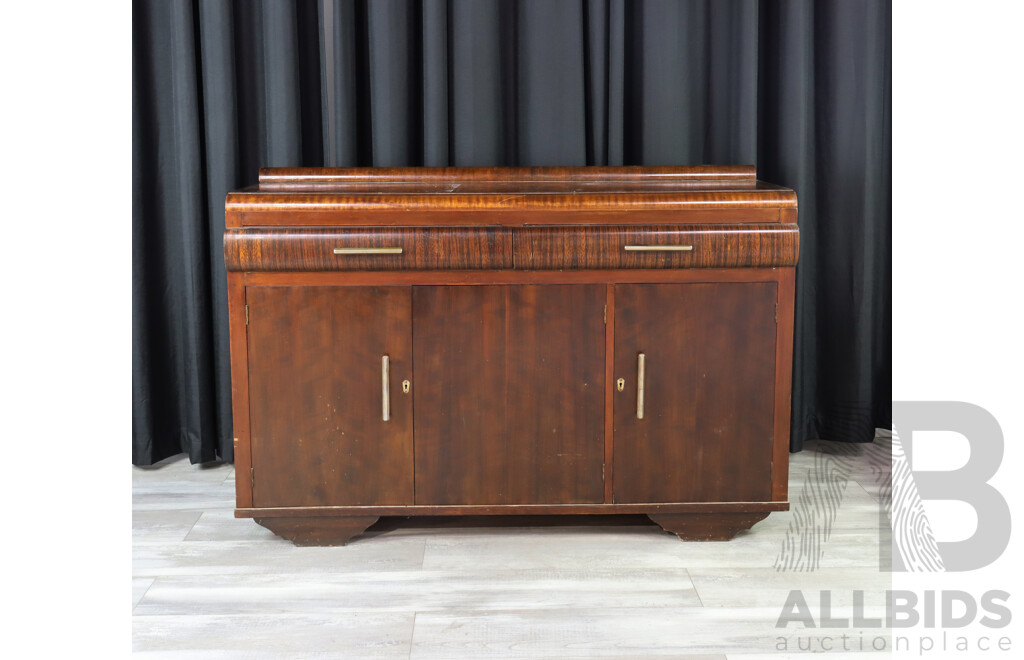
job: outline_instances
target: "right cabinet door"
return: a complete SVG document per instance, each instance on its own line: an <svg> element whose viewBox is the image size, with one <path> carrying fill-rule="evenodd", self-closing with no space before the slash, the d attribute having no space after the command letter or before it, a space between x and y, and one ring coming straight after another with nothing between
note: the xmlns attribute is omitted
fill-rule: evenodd
<svg viewBox="0 0 1024 660"><path fill-rule="evenodd" d="M771 282L737 283L651 284L615 285L614 374L625 386L614 394L613 494L616 503L770 501L775 369L777 283Z"/></svg>

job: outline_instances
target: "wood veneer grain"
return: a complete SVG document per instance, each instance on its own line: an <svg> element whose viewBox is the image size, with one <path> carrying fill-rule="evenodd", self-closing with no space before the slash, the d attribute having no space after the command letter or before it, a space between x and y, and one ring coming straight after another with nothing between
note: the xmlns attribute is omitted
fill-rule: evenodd
<svg viewBox="0 0 1024 660"><path fill-rule="evenodd" d="M506 504L508 476L506 472L508 445L506 418L506 353L507 319L506 288L501 286L445 287L416 287L413 300L414 344L414 369L418 376L413 393L416 411L415 471L416 504Z"/></svg>
<svg viewBox="0 0 1024 660"><path fill-rule="evenodd" d="M699 182L730 181L734 183L752 182L756 181L756 170L752 165L651 167L647 166L559 167L400 167L378 168L261 168L259 172L260 188L266 190L279 186L307 186L318 183L340 186L368 182L374 183L407 182L426 184L458 182L514 182L531 186L539 182L586 182L631 181L641 183L664 181L695 181Z"/></svg>
<svg viewBox="0 0 1024 660"><path fill-rule="evenodd" d="M467 270L482 269L501 270L513 267L511 230L493 227L380 228L365 227L361 228L323 228L253 229L226 232L224 238L225 263L228 271L301 271L318 272L348 270L365 271L396 270ZM400 254L334 254L334 249L399 248Z"/></svg>
<svg viewBox="0 0 1024 660"><path fill-rule="evenodd" d="M247 294L250 321L248 325L252 461L254 470L253 501L256 506L304 506L354 504L413 504L413 409L411 396L401 393L399 382L412 379L411 292L410 287L310 287L249 287ZM382 419L382 359L388 355L391 386L390 418Z"/></svg>
<svg viewBox="0 0 1024 660"><path fill-rule="evenodd" d="M777 331L775 351L776 361L776 377L774 389L774 441L772 465L772 500L783 501L788 499L790 418L792 382L792 368L795 314L795 268L780 269L776 315Z"/></svg>
<svg viewBox="0 0 1024 660"><path fill-rule="evenodd" d="M245 281L241 275L234 273L227 273L227 286L230 360L232 393L233 452L236 471L236 502L239 507L252 506L252 488L250 479L251 457L249 390L247 320L245 293Z"/></svg>
<svg viewBox="0 0 1024 660"><path fill-rule="evenodd" d="M228 194L225 209L233 211L289 210L294 212L317 211L335 211L356 212L370 210L400 212L425 210L435 212L501 210L529 210L594 211L715 209L728 206L734 208L770 208L795 207L795 195L787 189L765 187L746 190L718 190L686 189L673 192L602 193L595 194L511 192L492 194L456 195L414 194L361 194L319 193L303 191L284 193L268 192Z"/></svg>
<svg viewBox="0 0 1024 660"><path fill-rule="evenodd" d="M235 510L235 517L265 517L363 516L367 515L390 516L414 515L435 516L462 515L558 515L645 514L650 512L707 514L776 511L790 510L790 502L760 502L617 503L609 504L493 504L459 505L364 506L249 508Z"/></svg>
<svg viewBox="0 0 1024 660"><path fill-rule="evenodd" d="M640 284L616 285L615 377L626 380L625 391L616 393L614 419L615 465L614 502L766 501L771 500L776 328L774 320L777 285L770 283L752 284ZM645 354L645 411L642 420L637 415L638 354Z"/></svg>
<svg viewBox="0 0 1024 660"><path fill-rule="evenodd" d="M783 210L774 206L734 208L722 203L677 203L668 208L644 207L625 210L612 207L567 209L556 207L535 209L510 207L506 208L449 207L438 209L427 203L417 207L403 207L401 198L386 206L366 204L360 206L263 204L267 197L258 194L248 198L233 197L234 204L228 207L226 213L226 228L231 229L246 227L337 226L367 226L390 227L415 226L496 226L563 225L570 223L595 225L696 224L731 223L778 223Z"/></svg>
<svg viewBox="0 0 1024 660"><path fill-rule="evenodd" d="M343 272L234 272L247 285L313 285L317 284L354 286L397 285L405 284L466 286L496 284L561 284L669 282L777 282L785 268L709 268L705 269L592 270L540 271L511 270L497 271L390 271L368 272L351 271Z"/></svg>
<svg viewBox="0 0 1024 660"><path fill-rule="evenodd" d="M604 499L602 468L604 461L605 338L604 313L606 287L602 285L508 285L508 332L506 413L508 445L507 480L508 503L601 503Z"/></svg>
<svg viewBox="0 0 1024 660"><path fill-rule="evenodd" d="M603 402L604 398L604 286L543 286L416 287L414 297L415 370L419 384L416 390L416 503L423 505L475 504L601 503L604 491L601 469L604 458Z"/></svg>
<svg viewBox="0 0 1024 660"><path fill-rule="evenodd" d="M799 233L796 225L767 224L722 225L645 226L574 226L517 228L513 230L516 269L527 270L642 269L793 266L797 262ZM690 246L687 251L627 251L626 246Z"/></svg>

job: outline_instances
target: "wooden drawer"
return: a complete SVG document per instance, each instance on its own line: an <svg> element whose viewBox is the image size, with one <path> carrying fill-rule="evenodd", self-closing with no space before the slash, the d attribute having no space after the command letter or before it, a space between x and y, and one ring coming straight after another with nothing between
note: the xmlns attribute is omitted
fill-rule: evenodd
<svg viewBox="0 0 1024 660"><path fill-rule="evenodd" d="M798 225L768 223L667 226L562 226L528 227L515 230L515 261L517 269L533 270L696 268L795 266L798 254Z"/></svg>
<svg viewBox="0 0 1024 660"><path fill-rule="evenodd" d="M382 228L286 228L230 230L224 234L225 267L230 271L325 271L444 270L512 269L513 264L511 230L498 227L434 227Z"/></svg>

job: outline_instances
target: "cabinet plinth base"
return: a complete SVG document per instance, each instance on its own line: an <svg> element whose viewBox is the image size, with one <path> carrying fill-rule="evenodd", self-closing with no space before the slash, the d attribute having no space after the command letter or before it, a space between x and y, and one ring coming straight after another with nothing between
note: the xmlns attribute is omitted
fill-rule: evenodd
<svg viewBox="0 0 1024 660"><path fill-rule="evenodd" d="M751 513L714 513L648 514L649 518L665 530L676 535L683 541L729 541L738 533L749 529L756 523L766 518L769 512L753 512Z"/></svg>
<svg viewBox="0 0 1024 660"><path fill-rule="evenodd" d="M315 517L279 517L255 518L255 522L270 530L275 534L291 541L297 546L343 546L354 537L362 533L379 519L375 516L344 517L340 516L317 516Z"/></svg>

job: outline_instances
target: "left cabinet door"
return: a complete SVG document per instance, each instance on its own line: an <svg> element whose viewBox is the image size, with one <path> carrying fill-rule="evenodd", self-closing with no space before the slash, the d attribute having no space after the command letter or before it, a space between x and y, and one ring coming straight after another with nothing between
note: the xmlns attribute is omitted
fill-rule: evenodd
<svg viewBox="0 0 1024 660"><path fill-rule="evenodd" d="M412 379L411 288L405 287L307 286L259 286L246 289L246 303L249 309L248 352L251 445L253 473L253 502L255 507L390 505L413 504L413 450L412 397L403 391L403 381Z"/></svg>

